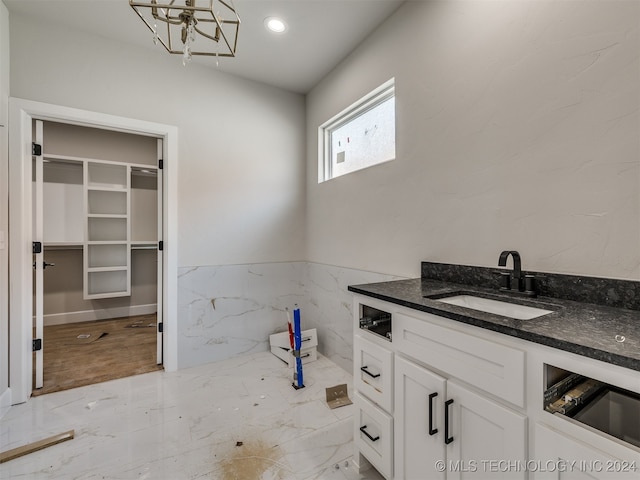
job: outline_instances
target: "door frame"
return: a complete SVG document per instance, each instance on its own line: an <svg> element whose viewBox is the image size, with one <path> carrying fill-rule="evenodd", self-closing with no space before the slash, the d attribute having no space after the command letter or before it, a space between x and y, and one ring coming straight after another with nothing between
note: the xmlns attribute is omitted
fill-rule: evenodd
<svg viewBox="0 0 640 480"><path fill-rule="evenodd" d="M9 314L10 378L11 404L23 403L30 398L32 390L32 239L32 121L36 119L158 137L163 140L163 251L162 294L163 326L163 363L166 371L177 370L177 282L178 220L177 205L178 129L174 126L11 97L9 103L9 267Z"/></svg>

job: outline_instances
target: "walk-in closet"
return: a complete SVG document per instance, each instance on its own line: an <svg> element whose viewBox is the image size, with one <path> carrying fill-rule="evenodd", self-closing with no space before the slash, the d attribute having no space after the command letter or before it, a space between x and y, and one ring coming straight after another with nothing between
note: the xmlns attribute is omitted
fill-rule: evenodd
<svg viewBox="0 0 640 480"><path fill-rule="evenodd" d="M162 313L160 309L162 257L158 254L160 243L162 199L161 140L148 136L34 119L33 174L34 302L34 395L159 369L162 363Z"/></svg>

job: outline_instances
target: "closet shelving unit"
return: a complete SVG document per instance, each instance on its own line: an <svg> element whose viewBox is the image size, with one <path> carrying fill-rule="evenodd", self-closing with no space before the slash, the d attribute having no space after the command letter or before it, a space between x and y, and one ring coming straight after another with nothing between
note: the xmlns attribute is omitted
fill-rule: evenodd
<svg viewBox="0 0 640 480"><path fill-rule="evenodd" d="M83 172L82 194L83 210L82 218L84 234L81 242L47 243L45 240L45 246L56 248L81 248L83 252L83 296L85 300L131 296L131 249L157 249L157 241L153 238L139 238L141 234L146 237L148 232L138 233L137 238L132 239L132 225L134 215L132 211L132 175L157 175L157 168L149 165L56 155L45 154L44 159L51 162L60 162L81 165Z"/></svg>
<svg viewBox="0 0 640 480"><path fill-rule="evenodd" d="M130 215L130 202L131 178L130 165L91 160L86 160L84 172L85 222L84 257L84 299L94 299L127 296L131 296Z"/></svg>

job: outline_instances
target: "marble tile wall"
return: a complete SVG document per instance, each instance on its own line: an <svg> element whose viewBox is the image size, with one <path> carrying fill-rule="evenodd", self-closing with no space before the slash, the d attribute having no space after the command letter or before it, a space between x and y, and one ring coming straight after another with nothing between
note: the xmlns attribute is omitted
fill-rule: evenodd
<svg viewBox="0 0 640 480"><path fill-rule="evenodd" d="M347 289L348 285L389 281L403 278L395 276L359 270L314 263L306 263L304 286L304 316L305 328L317 328L320 351L338 365L350 372L353 368L353 334L352 295Z"/></svg>
<svg viewBox="0 0 640 480"><path fill-rule="evenodd" d="M225 359L249 353L269 350L269 334L286 330L286 307L293 309L296 304L301 308L302 329L317 328L319 341L318 350L347 371L352 371L352 338L351 295L347 290L348 285L392 280L400 277L306 262L284 262L280 263L216 266L184 267L179 270L178 355L179 369Z"/></svg>
<svg viewBox="0 0 640 480"><path fill-rule="evenodd" d="M178 280L178 366L183 368L226 359L248 353L269 350L268 336L287 329L285 308L302 303L304 291L302 283L306 264L302 262L279 263L192 267L179 269Z"/></svg>

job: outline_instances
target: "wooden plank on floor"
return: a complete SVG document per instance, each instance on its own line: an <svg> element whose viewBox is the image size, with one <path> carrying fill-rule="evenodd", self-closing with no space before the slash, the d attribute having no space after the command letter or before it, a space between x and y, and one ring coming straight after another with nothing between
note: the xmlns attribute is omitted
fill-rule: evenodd
<svg viewBox="0 0 640 480"><path fill-rule="evenodd" d="M74 430L70 430L70 431L58 434L39 441L24 445L10 450L0 453L0 464L28 454L29 454L74 438Z"/></svg>

